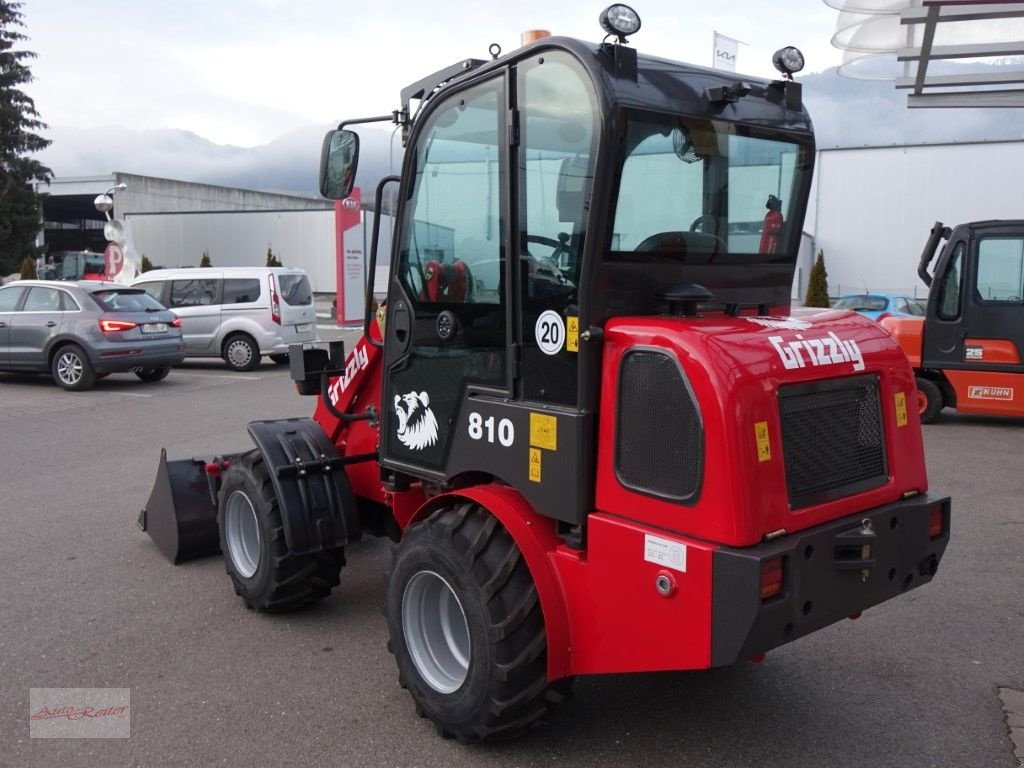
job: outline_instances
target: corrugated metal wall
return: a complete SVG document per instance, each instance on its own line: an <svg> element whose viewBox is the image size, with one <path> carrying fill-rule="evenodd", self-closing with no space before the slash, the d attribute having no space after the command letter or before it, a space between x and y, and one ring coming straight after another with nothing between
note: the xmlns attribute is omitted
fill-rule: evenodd
<svg viewBox="0 0 1024 768"><path fill-rule="evenodd" d="M923 296L928 293L915 272L928 232L937 219L950 226L967 221L1000 218L1024 218L1024 141L824 150L819 153L816 174L805 230L812 235L814 252L823 249L831 295L869 290L885 290ZM809 263L801 259L801 297L808 278Z"/></svg>

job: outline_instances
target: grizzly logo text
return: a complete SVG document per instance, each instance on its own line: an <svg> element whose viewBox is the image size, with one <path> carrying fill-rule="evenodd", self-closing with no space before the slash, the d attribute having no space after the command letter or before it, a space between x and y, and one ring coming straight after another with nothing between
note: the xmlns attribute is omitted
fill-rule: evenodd
<svg viewBox="0 0 1024 768"><path fill-rule="evenodd" d="M865 370L864 357L855 341L842 339L833 332L829 332L826 337L806 339L801 335L797 335L797 340L785 342L781 336L771 336L768 340L773 345L786 369L795 369L810 366L822 366L852 363L855 371Z"/></svg>

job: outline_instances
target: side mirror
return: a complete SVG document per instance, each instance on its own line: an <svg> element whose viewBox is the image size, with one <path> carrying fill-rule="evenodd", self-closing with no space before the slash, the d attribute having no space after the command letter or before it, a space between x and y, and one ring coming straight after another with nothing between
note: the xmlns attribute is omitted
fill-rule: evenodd
<svg viewBox="0 0 1024 768"><path fill-rule="evenodd" d="M326 198L336 200L347 198L351 193L354 184L358 161L359 139L357 134L348 130L331 130L325 137L322 149L319 180L321 194Z"/></svg>

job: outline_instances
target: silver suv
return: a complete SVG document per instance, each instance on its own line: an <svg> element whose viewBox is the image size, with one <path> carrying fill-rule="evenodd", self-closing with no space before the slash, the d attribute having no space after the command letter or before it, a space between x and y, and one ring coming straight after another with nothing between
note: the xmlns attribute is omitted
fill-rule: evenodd
<svg viewBox="0 0 1024 768"><path fill-rule="evenodd" d="M0 371L19 372L50 372L55 382L64 389L76 391L90 389L98 378L110 373L131 371L143 381L159 381L167 376L171 366L182 362L186 354L179 318L143 291L118 284L94 281L75 282L22 280L0 287Z"/></svg>

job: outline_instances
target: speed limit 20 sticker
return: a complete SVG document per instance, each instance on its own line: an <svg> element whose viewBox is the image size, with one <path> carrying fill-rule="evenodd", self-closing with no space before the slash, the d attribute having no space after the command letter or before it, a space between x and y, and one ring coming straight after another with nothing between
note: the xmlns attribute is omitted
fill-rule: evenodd
<svg viewBox="0 0 1024 768"><path fill-rule="evenodd" d="M535 324L535 337L540 350L548 355L554 355L561 351L565 343L566 331L564 322L560 314L552 310L547 310L540 314Z"/></svg>

